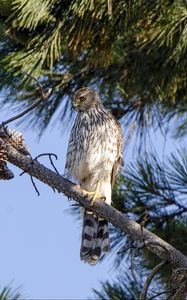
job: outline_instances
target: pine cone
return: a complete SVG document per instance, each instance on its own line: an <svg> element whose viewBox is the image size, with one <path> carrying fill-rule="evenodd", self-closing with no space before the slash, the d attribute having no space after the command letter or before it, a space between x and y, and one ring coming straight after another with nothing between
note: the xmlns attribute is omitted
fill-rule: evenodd
<svg viewBox="0 0 187 300"><path fill-rule="evenodd" d="M186 284L187 276L187 272L184 268L184 270L180 269L174 270L176 269L172 270L172 274L170 280L170 289L173 290L174 290L172 299L175 300L181 300L185 299L185 296L187 292L187 282Z"/></svg>
<svg viewBox="0 0 187 300"><path fill-rule="evenodd" d="M13 173L8 167L6 163L6 161L4 165L0 165L0 180L9 180L13 178L14 178L14 174Z"/></svg>
<svg viewBox="0 0 187 300"><path fill-rule="evenodd" d="M22 133L19 132L13 129L7 129L8 133L10 136L8 140L9 143L15 148L22 153L22 154L27 155L29 154L29 150L27 146L24 142L24 139Z"/></svg>
<svg viewBox="0 0 187 300"><path fill-rule="evenodd" d="M14 176L14 175L10 169L8 168L7 163L6 145L3 141L2 141L0 141L0 180L9 180L13 178Z"/></svg>
<svg viewBox="0 0 187 300"><path fill-rule="evenodd" d="M6 149L6 148L5 144L1 141L0 142L0 167L5 165L7 160Z"/></svg>

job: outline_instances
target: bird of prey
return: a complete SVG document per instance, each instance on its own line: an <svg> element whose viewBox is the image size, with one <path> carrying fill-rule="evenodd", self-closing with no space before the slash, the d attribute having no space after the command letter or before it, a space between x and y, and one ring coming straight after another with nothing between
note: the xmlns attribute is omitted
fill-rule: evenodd
<svg viewBox="0 0 187 300"><path fill-rule="evenodd" d="M105 109L99 96L96 91L90 88L85 87L78 90L73 97L72 104L75 109L78 112L73 126L71 130L66 158L65 175L69 178L78 182L82 188L86 190L92 197L92 205L96 199L101 199L105 200L107 204L111 205L112 189L120 166L122 162L122 138L121 127L117 120ZM83 209L83 220L82 239L80 253L80 259L94 266L105 253L109 251L110 247L107 221L88 210Z"/></svg>

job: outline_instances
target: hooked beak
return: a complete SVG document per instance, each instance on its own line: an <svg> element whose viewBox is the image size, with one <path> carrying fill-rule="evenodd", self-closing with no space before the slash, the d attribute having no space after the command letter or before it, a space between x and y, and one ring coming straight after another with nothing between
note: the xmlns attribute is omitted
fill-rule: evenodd
<svg viewBox="0 0 187 300"><path fill-rule="evenodd" d="M80 103L74 100L72 102L72 106L73 106L76 111L77 109L78 108Z"/></svg>

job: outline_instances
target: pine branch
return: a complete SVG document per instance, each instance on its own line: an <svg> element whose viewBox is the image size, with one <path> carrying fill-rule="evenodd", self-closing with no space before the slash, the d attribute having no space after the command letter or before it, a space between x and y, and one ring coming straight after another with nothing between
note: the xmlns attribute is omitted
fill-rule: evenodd
<svg viewBox="0 0 187 300"><path fill-rule="evenodd" d="M61 176L52 171L44 166L38 162L24 155L18 151L7 142L0 138L1 142L5 143L6 149L7 160L11 163L22 169L25 172L34 177L53 188L63 193L68 197L73 199L83 206L90 210L95 212L107 220L126 234L132 239L137 241L141 243L153 253L159 257L163 260L167 261L174 268L187 268L187 257L175 248L148 230L143 228L138 223L134 221L129 219L126 214L123 214L114 208L108 205L102 201L96 201L93 207L90 204L91 202L89 197L87 195L85 190Z"/></svg>
<svg viewBox="0 0 187 300"><path fill-rule="evenodd" d="M152 280L155 276L160 270L162 267L166 265L166 261L162 261L162 262L155 266L152 271L147 278L143 288L141 292L141 294L139 300L146 300L146 297L148 289L152 281Z"/></svg>
<svg viewBox="0 0 187 300"><path fill-rule="evenodd" d="M46 86L55 86L56 90L54 95L50 97L50 104L46 109L36 110L34 123L40 130L46 128L52 116L59 107L62 100L71 96L73 90L96 83L106 104L117 118L125 117L123 121L135 129L140 138L151 126L163 128L172 119L177 121L177 133L186 134L187 123L186 118L186 68L187 64L186 55L187 44L186 33L187 10L185 1L163 1L159 0L153 1L129 1L119 0L115 6L112 0L100 1L88 0L85 5L85 1L25 0L14 0L13 5L9 5L7 1L1 1L0 21L1 41L0 54L1 58L0 65L0 89L7 88L7 96L3 104L15 100L22 100L26 103L33 100L32 86L23 88L23 81L20 76L23 71L31 73L35 77L41 77ZM85 68L86 65L87 70L86 74L76 77L77 71ZM64 116L67 105L62 105L61 109ZM99 60L95 59L99 54ZM20 93L18 98L18 89Z"/></svg>
<svg viewBox="0 0 187 300"><path fill-rule="evenodd" d="M23 295L23 291L22 286L18 286L18 287L14 289L8 285L9 286L5 286L5 287L0 289L0 300L7 300L11 299L16 300L20 300L24 298Z"/></svg>

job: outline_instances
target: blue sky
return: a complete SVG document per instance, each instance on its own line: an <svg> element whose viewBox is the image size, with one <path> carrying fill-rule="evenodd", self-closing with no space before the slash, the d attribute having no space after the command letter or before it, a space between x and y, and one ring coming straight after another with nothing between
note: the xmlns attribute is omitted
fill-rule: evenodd
<svg viewBox="0 0 187 300"><path fill-rule="evenodd" d="M22 171L11 165L11 169L14 171L15 179L8 181L0 181L0 201L1 205L0 214L0 231L1 241L0 262L1 270L0 283L1 287L7 285L13 280L11 287L23 286L23 293L26 299L93 299L92 288L100 288L100 282L114 277L112 270L112 264L109 258L100 264L93 267L80 261L79 256L81 229L81 222L67 212L73 202L69 202L62 194L54 193L52 189L36 180L35 181L40 192L40 196L37 195L32 185L28 175L18 176ZM60 173L63 174L68 137L71 124L69 124L69 129L64 132L65 127L55 126L50 126L42 137L38 143L37 138L37 133L31 130L25 130L22 126L18 126L13 122L9 127L14 128L22 132L33 157L41 153L48 152L52 152L58 155L58 159L56 165ZM178 143L168 138L165 146L164 139L160 133L156 135L152 134L154 144L161 156L174 148ZM134 150L135 143L133 143L125 153L126 163L134 159ZM0 122L15 114L6 108L5 110L0 112ZM43 158L39 161L50 167L47 158Z"/></svg>

